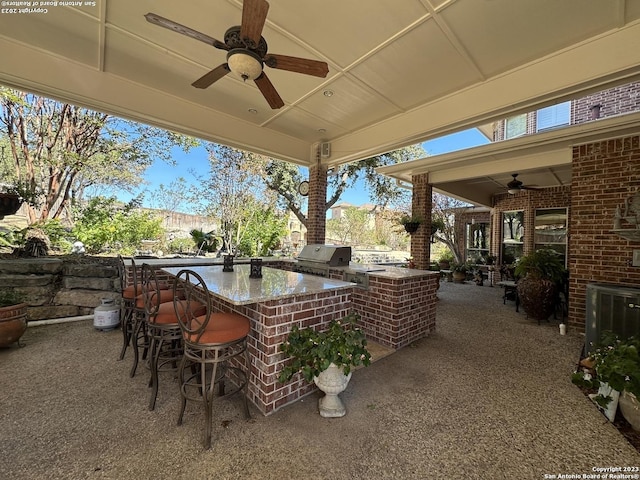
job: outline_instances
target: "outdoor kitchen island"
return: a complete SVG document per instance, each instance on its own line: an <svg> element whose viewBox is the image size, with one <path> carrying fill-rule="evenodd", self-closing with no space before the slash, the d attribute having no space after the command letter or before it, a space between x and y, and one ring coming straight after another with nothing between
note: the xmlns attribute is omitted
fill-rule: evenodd
<svg viewBox="0 0 640 480"><path fill-rule="evenodd" d="M277 378L285 359L279 349L293 326L323 329L331 320L345 317L352 309L351 295L354 285L345 281L304 274L278 268L262 267L262 278L250 278L250 264L235 264L232 272L223 272L223 265L202 265L186 267L202 276L210 292L214 310L240 313L251 320L251 329L248 342L249 354L252 362L248 390L248 397L265 416L315 390L316 386L301 379L284 384L278 383ZM162 267L162 271L174 276L185 267Z"/></svg>

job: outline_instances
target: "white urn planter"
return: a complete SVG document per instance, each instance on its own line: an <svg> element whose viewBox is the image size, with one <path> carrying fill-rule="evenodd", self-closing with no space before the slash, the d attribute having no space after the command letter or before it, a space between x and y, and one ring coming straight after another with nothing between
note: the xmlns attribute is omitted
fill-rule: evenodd
<svg viewBox="0 0 640 480"><path fill-rule="evenodd" d="M634 394L624 391L623 391L619 398L619 406L623 416L635 431L640 431L640 403Z"/></svg>
<svg viewBox="0 0 640 480"><path fill-rule="evenodd" d="M348 375L344 375L343 368L331 363L329 367L314 378L314 382L319 389L326 394L319 401L319 411L321 416L329 418L340 417L344 416L346 412L344 405L338 395L345 390L352 375L352 371Z"/></svg>

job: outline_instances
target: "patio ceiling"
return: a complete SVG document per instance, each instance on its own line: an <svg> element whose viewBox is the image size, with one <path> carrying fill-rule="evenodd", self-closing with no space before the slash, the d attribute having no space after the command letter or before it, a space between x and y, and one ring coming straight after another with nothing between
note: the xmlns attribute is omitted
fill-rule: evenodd
<svg viewBox="0 0 640 480"><path fill-rule="evenodd" d="M413 175L428 174L430 183L436 191L455 197L473 204L491 207L493 195L507 193L507 184L513 179L512 174L517 173L524 186L543 188L570 185L572 180L572 146L640 133L640 112L576 125L468 149L378 168L378 172L404 182L410 182Z"/></svg>
<svg viewBox="0 0 640 480"><path fill-rule="evenodd" d="M144 14L153 12L221 40L228 27L240 24L243 2L235 0L133 0L97 0L94 6L47 6L48 13L0 13L0 83L80 105L304 165L314 164L318 141L331 143L331 156L322 160L330 166L363 158L526 111L622 83L640 80L640 48L632 48L640 37L640 2L636 0L377 0L368 2L279 0L272 2L263 32L270 52L326 61L330 68L326 79L266 68L267 74L284 101L284 107L272 111L254 84L227 75L206 90L192 88L191 82L225 61L225 51L146 22Z"/></svg>

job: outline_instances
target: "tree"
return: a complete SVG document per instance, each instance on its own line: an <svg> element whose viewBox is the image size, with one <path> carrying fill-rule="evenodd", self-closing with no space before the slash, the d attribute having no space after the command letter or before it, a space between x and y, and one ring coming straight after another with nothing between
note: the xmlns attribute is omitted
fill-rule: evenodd
<svg viewBox="0 0 640 480"><path fill-rule="evenodd" d="M272 250L276 248L280 243L281 239L286 235L287 220L286 216L277 212L273 205L263 204L255 200L254 210L250 218L247 222L247 227L239 245L239 252L244 255L249 256L265 256L270 255Z"/></svg>
<svg viewBox="0 0 640 480"><path fill-rule="evenodd" d="M259 155L225 146L214 144L206 144L209 155L209 176L195 175L198 179L198 185L192 189L192 201L200 206L201 210L213 217L219 219L221 230L220 235L223 241L222 249L234 253L247 233L249 224L260 209L256 206L274 205L276 199L267 192L263 182L265 159Z"/></svg>
<svg viewBox="0 0 640 480"><path fill-rule="evenodd" d="M432 221L438 222L440 229L434 234L434 239L443 243L449 248L453 255L455 263L463 263L465 259L461 246L460 240L464 234L461 226L456 226L455 217L456 209L468 207L468 203L435 192L432 197Z"/></svg>
<svg viewBox="0 0 640 480"><path fill-rule="evenodd" d="M354 186L359 180L363 180L371 200L375 205L383 208L390 204L406 203L409 194L407 190L399 187L393 179L379 174L374 169L378 167L407 161L426 156L424 149L419 144L408 147L348 164L336 167L328 176L328 197L325 207L325 211L332 207L340 198L346 189ZM277 193L284 207L292 211L300 221L306 226L308 221L303 211L305 198L297 192L297 187L303 179L299 167L286 162L270 159L265 167L266 175L265 179L267 187Z"/></svg>
<svg viewBox="0 0 640 480"><path fill-rule="evenodd" d="M327 220L326 230L328 238L336 239L340 244L361 245L367 244L372 242L374 236L374 232L370 222L370 212L365 209L353 207L349 207L343 211L340 217Z"/></svg>
<svg viewBox="0 0 640 480"><path fill-rule="evenodd" d="M119 205L115 198L95 197L78 213L78 219L73 229L73 233L77 239L84 243L88 253L99 253L106 250L115 248L120 252L130 254L140 247L142 240L159 240L163 235L162 220L156 217L150 212L142 211L130 204L123 206Z"/></svg>
<svg viewBox="0 0 640 480"><path fill-rule="evenodd" d="M170 148L177 145L186 150L197 143L194 139L156 128L112 117L106 114L6 88L0 88L0 127L6 136L9 158L2 158L2 177L31 193L40 196L39 208L29 206L28 211L29 222L33 223L37 219L59 218L70 211L72 200L81 200L85 189L91 186L102 185L128 190L142 182L142 174L155 158L170 161Z"/></svg>

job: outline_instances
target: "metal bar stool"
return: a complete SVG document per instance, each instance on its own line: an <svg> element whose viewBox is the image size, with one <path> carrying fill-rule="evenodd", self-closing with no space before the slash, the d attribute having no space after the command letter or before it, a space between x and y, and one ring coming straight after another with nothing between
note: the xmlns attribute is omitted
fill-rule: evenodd
<svg viewBox="0 0 640 480"><path fill-rule="evenodd" d="M182 425L187 400L202 401L205 411L205 429L204 446L208 450L211 446L213 405L215 386L218 385L220 396L228 397L241 391L245 416L250 418L246 392L251 363L247 349L247 339L250 329L250 319L235 313L212 312L210 295L204 280L195 272L188 270L181 270L178 274L173 290L182 288L184 292L184 301L173 300L182 333L184 344L184 352L179 370L179 378L182 403L177 425ZM202 303L206 308L206 314L199 316L193 315L193 302ZM241 356L245 357L245 368L240 367L239 361L230 366L230 360ZM225 391L225 384L229 379L233 385L230 390Z"/></svg>
<svg viewBox="0 0 640 480"><path fill-rule="evenodd" d="M118 254L118 269L119 273L122 298L122 305L120 317L120 323L123 335L123 342L119 358L119 360L123 360L133 334L135 298L141 293L140 285L137 279L137 274L135 260L131 259L133 275L133 281L129 283L126 267L122 256Z"/></svg>
<svg viewBox="0 0 640 480"><path fill-rule="evenodd" d="M144 289L146 293L143 298L146 302L146 314L147 334L150 344L149 350L150 360L149 365L151 373L149 385L152 389L149 404L149 410L154 410L159 388L159 371L177 371L178 363L182 355L182 332L177 317L173 299L169 302L161 303L162 298L161 289L154 269L146 263L142 265L142 275L145 280ZM204 315L206 307L200 303L192 302L188 307L193 309L192 314L196 316Z"/></svg>
<svg viewBox="0 0 640 480"><path fill-rule="evenodd" d="M132 319L133 324L132 328L131 341L134 353L134 361L130 373L130 377L136 376L135 375L140 356L140 351L142 348L142 360L146 359L150 345L148 334L146 307L149 300L161 303L169 303L173 302L174 292L172 288L158 288L156 291L148 275L154 271L150 268L144 269L141 270L142 276L140 287L141 293L135 298Z"/></svg>

